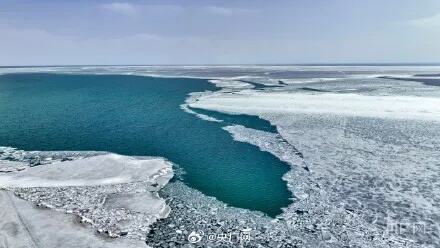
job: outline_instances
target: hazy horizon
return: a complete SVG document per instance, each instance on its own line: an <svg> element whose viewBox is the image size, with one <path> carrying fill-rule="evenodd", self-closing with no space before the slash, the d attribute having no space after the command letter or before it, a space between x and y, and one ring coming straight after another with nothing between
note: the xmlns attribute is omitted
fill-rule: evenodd
<svg viewBox="0 0 440 248"><path fill-rule="evenodd" d="M440 62L440 1L431 0L351 1L338 0L334 1L278 1L274 2L258 1L179 1L175 0L123 1L61 1L45 0L36 2L28 0L5 0L0 3L0 32L2 39L0 49L0 66L86 65L203 65L308 64L434 64Z"/></svg>
<svg viewBox="0 0 440 248"><path fill-rule="evenodd" d="M317 66L440 66L440 62L418 62L414 63L408 62L397 63L389 62L378 62L364 63L360 62L352 63L348 62L334 63L329 63L324 62L320 63L262 63L254 64L250 63L236 64L48 64L34 65L30 64L26 65L0 65L0 68L17 67L66 67L89 66L105 67L108 66L134 66L132 67L141 66L139 67L146 66L144 67L153 66L171 66L169 67L178 66L211 66L215 67L230 66L312 66L310 67Z"/></svg>

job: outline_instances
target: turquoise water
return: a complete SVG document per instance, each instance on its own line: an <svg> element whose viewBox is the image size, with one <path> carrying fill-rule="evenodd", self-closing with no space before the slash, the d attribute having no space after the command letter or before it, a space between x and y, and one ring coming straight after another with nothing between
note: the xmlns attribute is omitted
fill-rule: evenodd
<svg viewBox="0 0 440 248"><path fill-rule="evenodd" d="M223 123L205 121L183 111L179 108L189 93L208 90L218 90L215 86L202 79L161 78L115 75L72 75L33 73L0 75L0 145L14 147L26 150L89 150L108 151L128 155L162 156L179 165L185 172L181 178L184 182L208 195L213 196L233 206L263 211L272 216L279 214L282 207L289 205L291 194L281 176L289 170L289 166L267 152L263 152L250 144L234 141L229 133L220 128L229 123L241 124L250 127L275 132L275 128L265 121L254 116L240 115L236 116L208 111L203 112L225 120Z"/></svg>

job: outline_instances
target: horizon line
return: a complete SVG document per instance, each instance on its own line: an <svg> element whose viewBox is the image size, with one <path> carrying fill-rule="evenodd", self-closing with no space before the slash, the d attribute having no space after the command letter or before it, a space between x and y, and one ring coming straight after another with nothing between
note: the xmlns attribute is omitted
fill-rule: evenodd
<svg viewBox="0 0 440 248"><path fill-rule="evenodd" d="M326 63L233 63L229 64L221 63L211 63L203 64L199 63L187 64L133 64L58 64L36 65L0 65L0 68L9 68L32 67L65 67L88 66L95 66L99 67L112 66L440 66L440 62L352 62L330 63L324 62Z"/></svg>

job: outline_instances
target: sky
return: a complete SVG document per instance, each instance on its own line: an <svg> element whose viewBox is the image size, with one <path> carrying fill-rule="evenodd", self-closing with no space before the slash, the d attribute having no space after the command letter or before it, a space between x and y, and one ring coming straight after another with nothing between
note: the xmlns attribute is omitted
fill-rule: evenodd
<svg viewBox="0 0 440 248"><path fill-rule="evenodd" d="M440 0L435 0L234 0L214 1L210 0L148 0L128 1L78 0L74 1L58 0L0 0L0 66L23 65L53 65L144 64L285 64L308 63L407 63L440 62Z"/></svg>

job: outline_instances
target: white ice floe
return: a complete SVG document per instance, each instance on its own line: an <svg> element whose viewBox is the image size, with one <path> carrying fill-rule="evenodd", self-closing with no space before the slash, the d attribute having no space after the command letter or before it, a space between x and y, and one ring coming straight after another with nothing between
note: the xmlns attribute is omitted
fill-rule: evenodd
<svg viewBox="0 0 440 248"><path fill-rule="evenodd" d="M250 91L239 94L215 94L203 96L196 101L190 104L191 107L230 112L251 114L268 113L295 113L328 114L347 116L376 117L403 119L416 119L440 121L440 98L430 97L404 96L378 96L354 94L336 94L332 93L312 94L281 92L259 92Z"/></svg>
<svg viewBox="0 0 440 248"><path fill-rule="evenodd" d="M23 163L24 162L10 161L6 161L0 160L0 173L6 173L19 171L24 170L27 168L27 164Z"/></svg>
<svg viewBox="0 0 440 248"><path fill-rule="evenodd" d="M296 149L291 145L282 139L281 135L263 131L249 128L239 125L225 126L223 129L229 132L233 137L237 141L249 143L259 147L262 151L266 151L271 153L283 161L286 162L292 166L299 166L307 168L307 166Z"/></svg>
<svg viewBox="0 0 440 248"><path fill-rule="evenodd" d="M187 99L186 98L185 103L181 104L180 107L182 110L190 114L192 114L203 120L215 122L222 122L222 120L217 119L213 117L198 113L194 111L189 108L189 104L195 101L200 97L203 95L212 93L210 92L194 92L196 93L191 93Z"/></svg>
<svg viewBox="0 0 440 248"><path fill-rule="evenodd" d="M231 79L214 79L208 81L216 85L216 86L220 88L237 89L241 89L252 88L254 87L250 84L242 81Z"/></svg>
<svg viewBox="0 0 440 248"><path fill-rule="evenodd" d="M8 209L7 217L20 230L26 230L17 237L5 230L0 230L0 236L4 241L16 245L22 244L16 239L21 239L27 242L31 242L31 247L59 247L60 243L64 242L63 247L80 247L83 241L75 243L74 239L84 239L84 248L87 242L92 242L93 247L142 247L151 224L162 218L166 218L170 212L170 208L157 192L173 177L172 164L161 158L124 156L110 153L93 155L85 153L85 157L79 155L71 161L61 161L58 157L64 157L68 154L77 154L70 152L28 152L11 149L1 149L2 156L16 158L20 161L1 161L0 186L0 203ZM26 162L28 157L44 157L47 163L32 167ZM109 237L125 237L120 240L108 240L97 237L90 228ZM51 209L56 211L38 210L15 196L33 203L37 206ZM51 238L45 232L54 232L57 228L63 235L56 235ZM34 225L38 230L28 228ZM63 213L71 215L65 217ZM19 216L18 220L13 216Z"/></svg>
<svg viewBox="0 0 440 248"><path fill-rule="evenodd" d="M164 160L159 158L141 159L114 154L108 154L70 161L64 162L59 162L32 167L18 173L12 173L4 175L0 175L0 187L52 187L75 186L92 186L110 184L130 183L139 181L148 182L154 181L156 175L167 176L172 175L171 170L171 165Z"/></svg>

